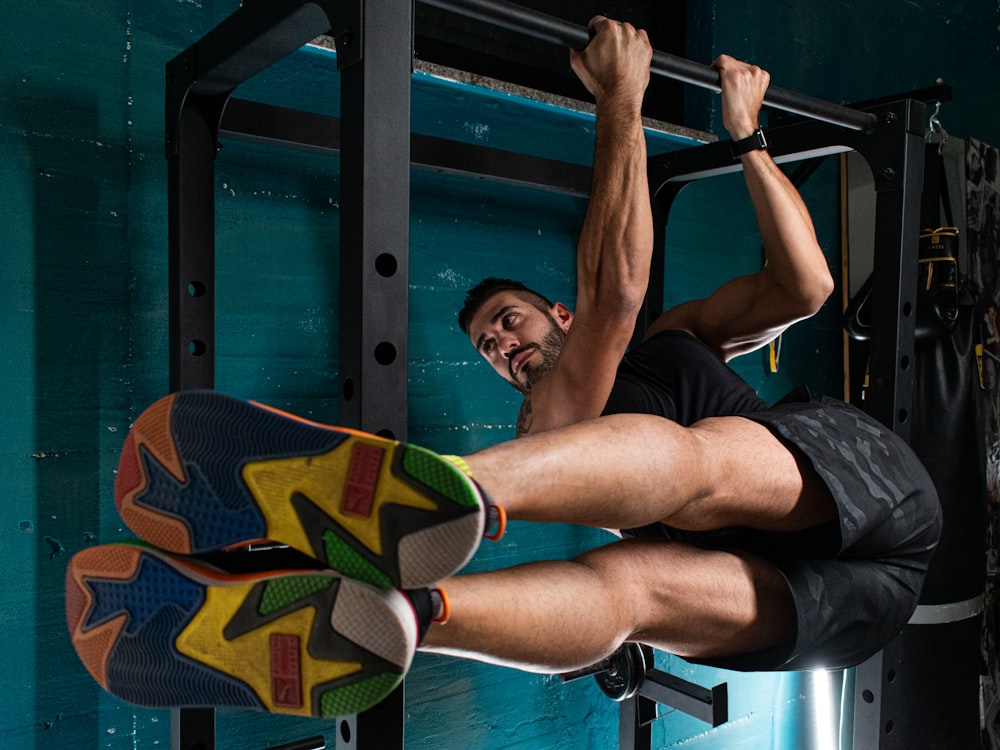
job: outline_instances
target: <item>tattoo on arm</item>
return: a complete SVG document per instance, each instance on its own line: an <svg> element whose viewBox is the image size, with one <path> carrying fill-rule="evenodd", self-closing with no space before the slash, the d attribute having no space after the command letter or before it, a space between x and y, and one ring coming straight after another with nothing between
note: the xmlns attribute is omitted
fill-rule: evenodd
<svg viewBox="0 0 1000 750"><path fill-rule="evenodd" d="M525 397L520 409L516 427L516 436L519 437L529 434L532 422L532 410L530 395Z"/></svg>

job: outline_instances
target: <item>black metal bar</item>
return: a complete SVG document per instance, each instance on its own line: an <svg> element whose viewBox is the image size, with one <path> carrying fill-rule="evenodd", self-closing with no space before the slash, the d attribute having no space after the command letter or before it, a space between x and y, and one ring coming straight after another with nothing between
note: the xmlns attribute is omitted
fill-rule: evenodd
<svg viewBox="0 0 1000 750"><path fill-rule="evenodd" d="M875 107L884 105L906 99L911 99L928 104L938 102L944 103L953 100L953 88L947 84L936 84L936 85L883 96L873 99L859 101L850 103L851 108L870 110Z"/></svg>
<svg viewBox="0 0 1000 750"><path fill-rule="evenodd" d="M215 746L215 711L210 708L188 708L171 710L171 750L213 750Z"/></svg>
<svg viewBox="0 0 1000 750"><path fill-rule="evenodd" d="M363 36L365 53L362 61L342 71L341 234L340 248L341 280L340 346L341 418L345 425L402 439L406 431L409 205L410 76L412 72L412 0L382 0L377 3L363 3L363 23L354 36L361 40L362 28L376 31Z"/></svg>
<svg viewBox="0 0 1000 750"><path fill-rule="evenodd" d="M419 0L425 4L527 35L542 41L578 49L585 47L589 41L589 32L585 27L502 0ZM868 132L876 125L871 114L770 85L763 104L779 109L856 130ZM719 92L719 72L706 65L654 50L651 63L651 73Z"/></svg>
<svg viewBox="0 0 1000 750"><path fill-rule="evenodd" d="M860 144L857 152L866 158L875 178L876 204L872 302L873 306L871 345L869 359L869 387L864 406L866 411L907 440L910 432L909 415L913 399L917 269L924 149L925 106L914 99L888 106L881 119L893 132L894 147L890 149L876 139ZM855 669L853 747L883 747L905 705L904 681L896 678L902 651L898 636L882 650Z"/></svg>
<svg viewBox="0 0 1000 750"><path fill-rule="evenodd" d="M655 703L644 697L637 695L619 703L619 750L651 750L651 723L648 719L648 713L651 704L655 715Z"/></svg>
<svg viewBox="0 0 1000 750"><path fill-rule="evenodd" d="M616 654L613 654L601 660L583 668L559 674L560 682L564 684L589 676L594 676L602 672L608 671L614 666L616 659Z"/></svg>
<svg viewBox="0 0 1000 750"><path fill-rule="evenodd" d="M345 33L363 47L363 57L341 71L341 203L340 262L340 419L345 425L404 440L407 428L407 406L410 125L410 78L413 70L412 43L412 0L355 1L357 26ZM383 702L356 717L357 748L364 750L385 750L404 747L404 689L402 685Z"/></svg>
<svg viewBox="0 0 1000 750"><path fill-rule="evenodd" d="M875 178L876 200L875 247L872 277L872 329L869 372L869 385L864 406L866 411L905 439L909 439L914 379L914 341L920 208L923 174L925 118L926 107L923 103L907 100L885 108L883 118L886 124L886 141L895 141L894 149L879 148L880 143L875 139L859 144L857 151L869 162Z"/></svg>
<svg viewBox="0 0 1000 750"><path fill-rule="evenodd" d="M674 708L710 724L714 727L726 722L728 718L728 690L727 683L721 683L711 688L704 687L657 669L648 669L639 691L639 695Z"/></svg>
<svg viewBox="0 0 1000 750"><path fill-rule="evenodd" d="M883 689L890 686L884 681L884 650L878 652L855 668L855 684L853 705L852 748L877 748L882 732L883 698Z"/></svg>
<svg viewBox="0 0 1000 750"><path fill-rule="evenodd" d="M216 94L230 91L321 34L331 32L339 37L346 33L343 27L351 23L350 15L340 9L350 5L332 0L298 0L294 2L252 2L244 4L210 31L183 54L197 63L199 74L192 83L191 91L201 94ZM339 64L348 64L356 58L353 49L345 49Z"/></svg>
<svg viewBox="0 0 1000 750"><path fill-rule="evenodd" d="M268 748L267 750L324 750L327 746L324 736L316 736Z"/></svg>
<svg viewBox="0 0 1000 750"><path fill-rule="evenodd" d="M478 176L506 183L585 197L589 194L592 172L590 167L413 133L410 138L410 161L413 166L438 172ZM337 118L250 101L231 98L224 113L220 135L253 142L296 148L312 152L336 155L340 152L341 120Z"/></svg>
<svg viewBox="0 0 1000 750"><path fill-rule="evenodd" d="M168 161L168 249L169 385L171 391L214 387L214 301L215 251L214 162L216 151L216 130L221 103L220 98L190 95L178 118L176 130L169 136L174 141Z"/></svg>
<svg viewBox="0 0 1000 750"><path fill-rule="evenodd" d="M649 175L651 192L657 197L671 183L688 183L704 178L734 173L742 170L742 163L733 159L728 140L701 145L649 157ZM768 130L769 152L776 163L781 164L797 162L849 151L865 136L824 123L806 120L797 121Z"/></svg>
<svg viewBox="0 0 1000 750"><path fill-rule="evenodd" d="M231 96L224 111L220 129L220 137L236 139L259 144L290 148L334 156L339 155L341 139L341 122L340 118L254 101Z"/></svg>

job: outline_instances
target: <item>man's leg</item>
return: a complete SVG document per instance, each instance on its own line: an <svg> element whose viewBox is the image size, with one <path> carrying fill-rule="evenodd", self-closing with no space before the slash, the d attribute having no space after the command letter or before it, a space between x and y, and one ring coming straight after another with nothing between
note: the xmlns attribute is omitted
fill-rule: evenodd
<svg viewBox="0 0 1000 750"><path fill-rule="evenodd" d="M796 454L764 427L742 417L723 417L704 420L686 428L661 418L646 415L624 414L609 416L494 446L466 458L472 474L513 519L546 522L564 522L606 528L633 528L660 521L681 529L702 530L738 525L773 531L794 531L814 526L837 517L829 492L807 461Z"/></svg>
<svg viewBox="0 0 1000 750"><path fill-rule="evenodd" d="M751 556L701 549L672 541L635 539L618 542L588 552L573 561L545 561L493 572L456 577L444 582L452 613L448 623L432 625L422 645L425 650L535 671L559 672L587 666L607 656L625 641L640 641L682 656L701 657L724 656L778 645L795 638L795 611L785 580L772 564Z"/></svg>

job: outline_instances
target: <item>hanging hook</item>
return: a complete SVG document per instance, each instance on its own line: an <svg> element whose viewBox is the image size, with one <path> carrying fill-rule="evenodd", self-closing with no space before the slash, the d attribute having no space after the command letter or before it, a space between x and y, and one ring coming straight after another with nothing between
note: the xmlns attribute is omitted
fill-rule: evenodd
<svg viewBox="0 0 1000 750"><path fill-rule="evenodd" d="M942 154L948 135L939 118L941 107L941 101L935 102L935 108L929 119L928 128L925 134L925 142L930 143L935 137L939 138L938 145L938 154Z"/></svg>

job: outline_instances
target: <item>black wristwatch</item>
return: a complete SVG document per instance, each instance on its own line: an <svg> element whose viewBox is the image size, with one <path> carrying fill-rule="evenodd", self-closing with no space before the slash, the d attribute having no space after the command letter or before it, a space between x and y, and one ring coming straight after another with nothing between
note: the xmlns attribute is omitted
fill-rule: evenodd
<svg viewBox="0 0 1000 750"><path fill-rule="evenodd" d="M738 161L741 155L748 153L755 150L766 150L768 145L763 128L759 128L751 135L745 138L732 142L731 147L734 160Z"/></svg>

